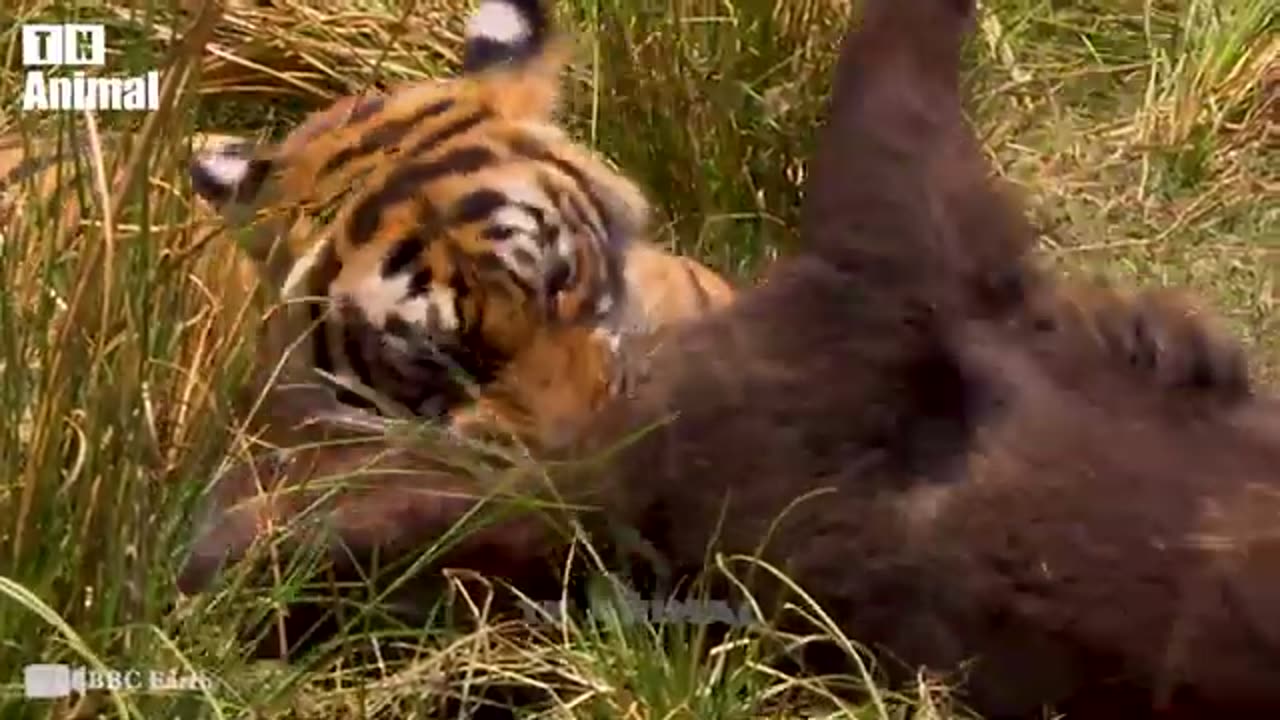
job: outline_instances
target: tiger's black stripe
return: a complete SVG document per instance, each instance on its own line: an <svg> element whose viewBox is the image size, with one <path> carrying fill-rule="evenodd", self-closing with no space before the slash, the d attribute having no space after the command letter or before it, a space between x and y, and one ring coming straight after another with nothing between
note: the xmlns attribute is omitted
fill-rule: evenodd
<svg viewBox="0 0 1280 720"><path fill-rule="evenodd" d="M382 111L385 106L386 100L384 97L376 96L363 98L357 103L349 118L349 122L355 123L364 121Z"/></svg>
<svg viewBox="0 0 1280 720"><path fill-rule="evenodd" d="M382 148L393 146L428 119L445 113L455 105L455 101L450 97L438 102L430 104L420 109L408 117L388 121L372 130L356 145L342 149L328 159L321 170L321 174L329 174L337 172L355 159L366 156Z"/></svg>
<svg viewBox="0 0 1280 720"><path fill-rule="evenodd" d="M353 212L348 227L348 239L354 248L368 244L379 229L385 208L406 201L420 194L422 186L442 176L474 172L498 161L497 155L485 146L468 146L451 150L435 161L410 164L392 173L381 189L362 199Z"/></svg>
<svg viewBox="0 0 1280 720"><path fill-rule="evenodd" d="M582 170L556 155L542 143L526 136L515 138L510 144L510 149L515 154L530 160L549 163L572 181L583 197L587 199L595 211L595 216L607 223L608 214L604 205L590 182ZM605 240L609 239L609 227L597 227L593 222L586 223ZM577 198L569 194L568 199L571 203L577 202ZM591 217L591 213L583 213L584 220Z"/></svg>
<svg viewBox="0 0 1280 720"><path fill-rule="evenodd" d="M420 234L417 227L408 233L405 237L396 243L393 249L384 259L381 270L382 277L394 277L410 267L420 256L426 247L426 243Z"/></svg>
<svg viewBox="0 0 1280 720"><path fill-rule="evenodd" d="M453 122L418 140L406 153L409 158L416 159L428 153L452 139L468 131L493 118L492 110L488 108L482 108Z"/></svg>
<svg viewBox="0 0 1280 720"><path fill-rule="evenodd" d="M327 298L329 284L339 273L342 266L335 247L331 242L321 252L315 266L311 269L308 284L308 292L312 297L306 301L311 323L311 344L314 365L319 369L331 374L335 372L335 363L329 347L328 336L327 300L319 298Z"/></svg>
<svg viewBox="0 0 1280 720"><path fill-rule="evenodd" d="M451 215L452 222L460 224L466 224L480 221L490 216L498 209L507 204L508 199L504 193L488 188L482 188L468 194L456 203Z"/></svg>

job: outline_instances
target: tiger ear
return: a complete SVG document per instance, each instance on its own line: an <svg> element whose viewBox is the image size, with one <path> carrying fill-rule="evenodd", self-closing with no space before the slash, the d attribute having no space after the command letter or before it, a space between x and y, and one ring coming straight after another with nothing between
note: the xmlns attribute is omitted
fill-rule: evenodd
<svg viewBox="0 0 1280 720"><path fill-rule="evenodd" d="M559 104L561 73L570 59L571 47L568 38L555 29L548 0L482 0L467 22L463 55L462 74L480 80L487 104L498 115L511 119L546 120L551 118Z"/></svg>
<svg viewBox="0 0 1280 720"><path fill-rule="evenodd" d="M268 158L255 157L253 144L247 141L232 141L196 153L189 166L189 174L194 192L217 209L223 210L232 205L250 204L257 197L271 172L274 163Z"/></svg>

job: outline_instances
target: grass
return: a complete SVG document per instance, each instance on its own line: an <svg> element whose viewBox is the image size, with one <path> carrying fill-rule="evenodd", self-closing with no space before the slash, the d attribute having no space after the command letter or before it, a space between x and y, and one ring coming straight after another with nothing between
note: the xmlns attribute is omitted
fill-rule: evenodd
<svg viewBox="0 0 1280 720"><path fill-rule="evenodd" d="M0 680L3 717L47 716L48 704L21 700L22 666L35 662L196 670L219 681L208 693L93 696L85 707L53 706L59 718L92 710L139 717L226 717L251 707L263 717L418 717L441 712L442 697L470 707L481 689L510 685L554 689L553 717L755 717L818 712L834 717L951 717L943 690L924 683L907 695L839 707L819 685L801 686L760 666L763 644L749 634L733 634L715 649L695 632L619 625L606 610L557 625L506 627L482 619L478 631L441 623L408 639L425 650L414 662L377 667L359 683L350 665L324 663L301 670L247 664L228 630L270 604L231 593L174 606L173 578L199 492L232 443L227 402L246 365L255 310L235 247L206 233L181 176L185 139L193 129L277 135L304 112L345 93L456 68L464 0L306 0L268 8L231 0L203 53L174 47L175 8L125 0L72 4L25 0L0 13L0 128L53 148L54 138L78 134L95 147L67 167L67 191L44 206L23 188L2 188L9 201L26 200L23 213L0 215L0 501ZM976 121L1001 172L1024 186L1049 257L1068 271L1145 284L1190 286L1249 343L1261 376L1274 381L1280 368L1276 303L1280 170L1275 121L1280 103L1280 51L1274 6L1265 0L1006 0L989 6L971 52ZM849 4L844 0L569 0L559 5L580 41L569 83L567 123L645 185L662 215L658 238L744 280L794 245L800 183ZM167 67L175 102L151 116L31 115L14 112L22 81L16 22L106 21L112 73ZM134 142L113 141L110 130L131 131Z"/></svg>

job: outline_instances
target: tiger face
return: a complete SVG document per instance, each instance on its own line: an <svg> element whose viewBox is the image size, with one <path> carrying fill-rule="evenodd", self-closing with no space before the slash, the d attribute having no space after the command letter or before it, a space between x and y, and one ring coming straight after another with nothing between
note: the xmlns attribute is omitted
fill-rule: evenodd
<svg viewBox="0 0 1280 720"><path fill-rule="evenodd" d="M190 174L195 192L218 208L228 224L245 235L245 247L285 299L307 298L300 321L307 325L309 364L348 383L362 385L417 414L436 414L464 397L467 381L485 385L545 325L603 325L624 301L622 257L631 240L645 231L649 206L636 186L590 151L569 139L554 122L559 73L567 55L561 41L552 37L544 7L531 0L484 0L469 21L462 75L403 86L386 95L345 98L309 118L278 144L230 143L194 158Z"/></svg>
<svg viewBox="0 0 1280 720"><path fill-rule="evenodd" d="M733 286L715 271L688 257L674 254L645 241L629 245L624 260L628 302L611 330L578 326L546 328L519 352L476 401L450 412L449 427L457 435L471 438L514 437L533 450L551 453L570 447L592 423L606 403L645 376L648 356L662 343L670 331L731 305L736 293Z"/></svg>
<svg viewBox="0 0 1280 720"><path fill-rule="evenodd" d="M581 326L550 328L536 336L502 371L476 401L450 411L448 427L456 436L474 439L516 438L528 447L543 452L566 448L583 430L608 399L615 394L629 368L618 351L617 337Z"/></svg>

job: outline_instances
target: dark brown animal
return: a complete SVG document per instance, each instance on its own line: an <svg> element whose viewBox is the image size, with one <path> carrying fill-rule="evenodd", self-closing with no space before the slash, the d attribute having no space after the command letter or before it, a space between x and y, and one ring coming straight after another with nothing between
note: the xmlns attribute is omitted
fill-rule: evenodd
<svg viewBox="0 0 1280 720"><path fill-rule="evenodd" d="M668 416L673 420L612 456L600 495L611 523L635 527L671 582L699 572L709 551L762 555L811 592L849 635L914 669L956 670L968 661L964 696L987 717L1037 717L1042 705L1055 705L1074 718L1231 717L1280 709L1280 406L1253 396L1237 344L1158 294L1131 298L1070 288L1033 270L1027 256L1033 236L1014 206L994 190L960 113L958 50L973 4L956 0L870 0L862 29L845 42L831 112L809 182L805 224L809 247L731 309L669 339L636 397L607 411L590 449L604 448L633 429ZM802 494L828 491L788 509Z"/></svg>
<svg viewBox="0 0 1280 720"><path fill-rule="evenodd" d="M634 576L673 583L701 572L709 550L763 556L807 589L851 637L898 661L893 667L951 672L966 664L964 699L990 718L1037 718L1043 705L1055 706L1072 718L1229 717L1280 710L1280 510L1280 403L1253 392L1239 345L1180 301L1160 294L1126 295L1067 286L1032 266L1033 234L1015 204L996 189L961 112L958 50L975 10L968 0L869 0L865 19L843 48L831 110L807 191L805 252L781 264L733 308L665 337L634 394L609 406L579 453L612 452L602 470L561 480L561 489L601 510L581 515L600 544L609 544L614 526L634 527L658 562ZM419 471L414 480L352 494L330 512L344 546L405 552L418 540L431 540L476 501L441 502L419 492L477 488L451 474L425 467L426 452L396 458ZM476 540L480 552L443 559L530 583L568 540L535 518L504 523ZM186 591L202 590L226 549L233 558L259 531L224 508L253 491L228 479L181 583ZM372 456L395 444L383 439L347 457L332 453L313 456L334 467ZM784 596L775 583L753 583L769 608ZM285 486L304 486L316 473L298 470L282 478ZM655 422L659 427L617 449L619 439ZM805 659L819 667L844 658L820 654Z"/></svg>

